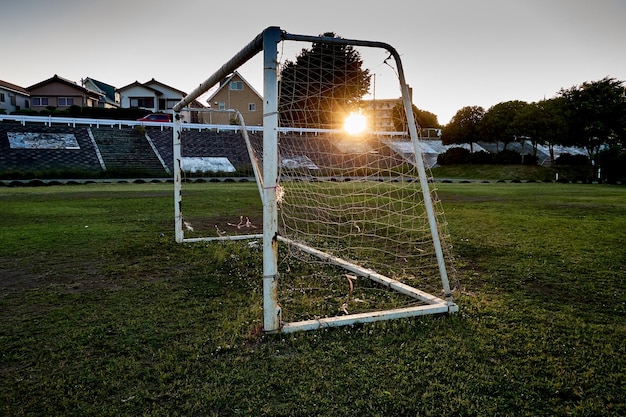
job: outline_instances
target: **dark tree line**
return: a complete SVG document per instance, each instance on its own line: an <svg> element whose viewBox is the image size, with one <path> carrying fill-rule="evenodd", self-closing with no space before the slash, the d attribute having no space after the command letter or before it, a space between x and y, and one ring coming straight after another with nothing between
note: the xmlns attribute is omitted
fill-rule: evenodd
<svg viewBox="0 0 626 417"><path fill-rule="evenodd" d="M554 154L553 149L556 145L580 147L586 149L589 158L597 169L603 166L607 168L617 165L626 166L626 89L623 81L607 77L599 81L588 82L562 90L553 98L531 103L516 100L496 104L487 110L479 106L468 106L460 109L443 129L442 140L444 144L471 144L477 141L502 143L504 151L510 143L523 140L530 141L533 145L535 157L538 144L549 148L554 164ZM610 175L605 171L602 175Z"/></svg>
<svg viewBox="0 0 626 417"><path fill-rule="evenodd" d="M413 115L418 128L439 128L441 127L435 114L431 112L417 108L415 105L412 105ZM400 132L408 131L407 119L405 110L402 102L398 102L392 109L392 114L391 116L395 131Z"/></svg>

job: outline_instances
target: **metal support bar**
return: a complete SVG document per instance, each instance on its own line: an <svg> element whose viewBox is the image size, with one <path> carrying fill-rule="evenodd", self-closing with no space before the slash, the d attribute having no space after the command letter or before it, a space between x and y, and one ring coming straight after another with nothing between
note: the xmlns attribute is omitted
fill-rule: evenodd
<svg viewBox="0 0 626 417"><path fill-rule="evenodd" d="M329 327L334 327L387 320L420 316L425 315L451 313L455 311L455 306L450 306L445 302L434 305L426 305L367 313L353 314L349 315L324 318L283 324L282 333L290 333L298 331L306 331Z"/></svg>
<svg viewBox="0 0 626 417"><path fill-rule="evenodd" d="M191 238L187 238L183 239L183 242L188 243L204 242L225 241L232 241L247 240L262 239L264 235L260 234L256 234L252 235L235 235L229 236L209 237Z"/></svg>
<svg viewBox="0 0 626 417"><path fill-rule="evenodd" d="M183 224L181 207L182 201L182 162L181 149L182 127L181 117L179 112L174 113L173 132L173 154L174 198L175 226L175 241L182 244L184 237Z"/></svg>
<svg viewBox="0 0 626 417"><path fill-rule="evenodd" d="M264 33L263 41L264 65L263 148L263 289L264 331L269 332L275 332L280 330L281 322L281 310L278 304L278 253L277 188L278 166L278 66L277 58L278 46L281 34L279 28L268 28Z"/></svg>

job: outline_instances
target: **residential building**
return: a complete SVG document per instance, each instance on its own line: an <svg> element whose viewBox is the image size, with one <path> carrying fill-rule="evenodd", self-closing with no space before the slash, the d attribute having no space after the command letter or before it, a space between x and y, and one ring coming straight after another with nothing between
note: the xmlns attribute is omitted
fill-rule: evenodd
<svg viewBox="0 0 626 417"><path fill-rule="evenodd" d="M394 99L387 99L365 100L361 102L363 113L367 116L371 129L375 131L387 131L391 132L396 130L392 119L393 109L395 106L401 103L401 98Z"/></svg>
<svg viewBox="0 0 626 417"><path fill-rule="evenodd" d="M90 90L74 82L61 77L55 74L53 77L26 88L30 94L31 106L32 110L39 111L49 108L53 108L61 110L66 109L74 105L81 107L98 107L100 102L103 98L103 94L96 91Z"/></svg>
<svg viewBox="0 0 626 417"><path fill-rule="evenodd" d="M0 80L0 113L9 114L16 111L30 108L30 95L27 89L5 81Z"/></svg>
<svg viewBox="0 0 626 417"><path fill-rule="evenodd" d="M402 104L402 97L394 99L387 99L365 100L361 101L362 111L367 117L369 121L371 129L375 131L383 131L392 132L397 130L393 120L393 108ZM441 128L420 128L420 134L422 138L437 139L441 137ZM412 103L412 89L409 87L409 93Z"/></svg>
<svg viewBox="0 0 626 417"><path fill-rule="evenodd" d="M218 110L238 110L247 126L261 126L263 123L263 97L236 71L223 80L215 91L211 94L207 100L209 107ZM236 123L236 117L234 113L230 112L208 112L203 114L204 123L213 124L229 124Z"/></svg>
<svg viewBox="0 0 626 417"><path fill-rule="evenodd" d="M95 91L102 94L101 99L99 103L99 107L111 109L120 107L120 96L118 92L114 86L107 84L89 77L81 80L82 85L89 90Z"/></svg>
<svg viewBox="0 0 626 417"><path fill-rule="evenodd" d="M173 107L188 94L179 90L157 81L153 77L150 81L143 83L136 81L117 90L120 98L120 106L123 108L141 108L156 113L167 113L173 115ZM193 123L198 121L198 113L183 112L182 114L184 121ZM190 107L194 107L203 108L202 104L195 100Z"/></svg>

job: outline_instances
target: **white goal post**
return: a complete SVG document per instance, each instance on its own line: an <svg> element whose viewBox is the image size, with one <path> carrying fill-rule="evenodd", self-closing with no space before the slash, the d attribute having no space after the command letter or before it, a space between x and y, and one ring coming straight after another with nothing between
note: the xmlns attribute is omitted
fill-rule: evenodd
<svg viewBox="0 0 626 417"><path fill-rule="evenodd" d="M261 139L249 139L243 117L238 116L252 164L263 206L262 234L234 237L238 239L249 237L262 238L263 258L263 327L266 332L290 332L424 315L457 312L458 308L453 299L454 288L450 284L451 257L446 243L445 220L424 163L411 95L398 52L387 43L340 38L328 35L314 36L290 34L277 27L268 27L252 41L175 106L173 137L175 228L176 242L193 241L185 238L181 188L183 180L181 147L184 127L181 112L191 103L261 52L263 59L263 126ZM318 80L287 79L285 68L295 62L281 63L279 45L286 42L303 43L349 55L355 48L376 49L386 53L385 65L392 59L401 97L398 101L403 108L407 132L370 131L350 140L336 128L337 103L342 103L354 110L363 108L359 100L329 97L336 93ZM337 314L314 314L309 317L295 316L286 321L283 312L281 296L280 283L291 271L297 257L307 268L320 260L319 268L326 270L328 264L344 284L349 284L349 291ZM358 294L354 284L364 279L413 301L404 304L382 303L382 307L370 308L368 292ZM345 82L344 93L357 87L365 90L369 85L352 85L349 72L339 64L320 64L311 58L310 71L321 74L336 85ZM317 287L324 287L326 281L316 272L306 272L307 279L317 279ZM299 285L300 277L291 282L290 293L311 291ZM315 119L319 126L311 127L310 119ZM291 101L286 101L288 87Z"/></svg>

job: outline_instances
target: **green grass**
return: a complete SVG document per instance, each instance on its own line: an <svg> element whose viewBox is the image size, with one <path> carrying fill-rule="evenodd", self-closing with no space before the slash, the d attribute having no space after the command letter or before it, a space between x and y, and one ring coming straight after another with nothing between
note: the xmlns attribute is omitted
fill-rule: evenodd
<svg viewBox="0 0 626 417"><path fill-rule="evenodd" d="M626 187L573 184L436 184L449 224L459 278L463 285L458 315L401 320L288 335L264 335L258 331L263 316L260 251L238 243L180 244L173 243L173 186L160 184L100 184L0 189L0 414L10 416L32 415L99 416L141 415L274 416L389 416L393 415L620 416L626 413ZM207 217L221 217L258 208L258 190L254 184L192 184L189 189L199 197L206 196Z"/></svg>
<svg viewBox="0 0 626 417"><path fill-rule="evenodd" d="M559 166L552 167L532 165L497 165L493 164L485 165L480 165L465 164L461 165L452 165L440 166L432 169L433 176L437 179L460 179L475 180L498 181L518 181L553 182L557 180L571 182L591 182L592 172L588 169L579 167Z"/></svg>

